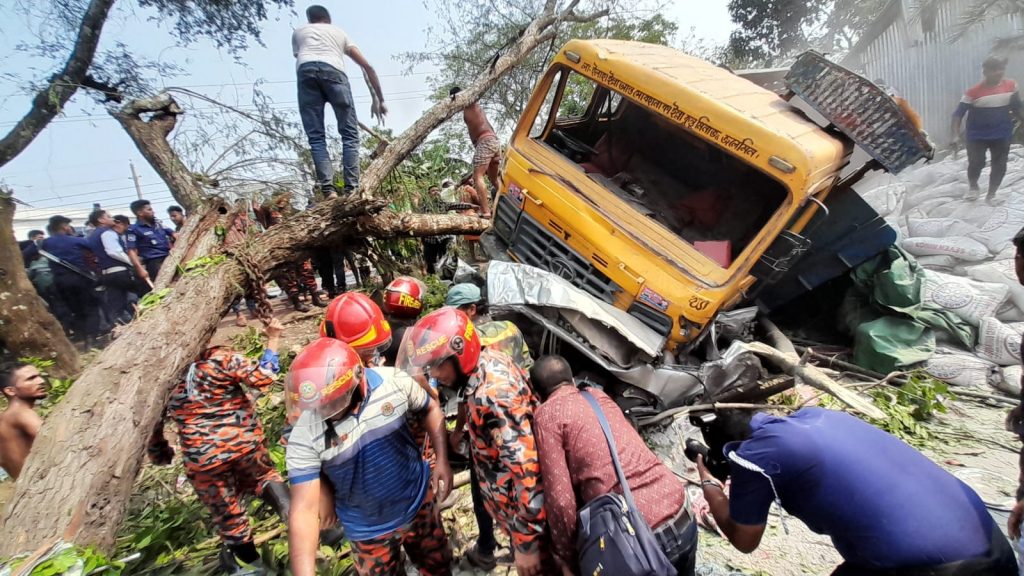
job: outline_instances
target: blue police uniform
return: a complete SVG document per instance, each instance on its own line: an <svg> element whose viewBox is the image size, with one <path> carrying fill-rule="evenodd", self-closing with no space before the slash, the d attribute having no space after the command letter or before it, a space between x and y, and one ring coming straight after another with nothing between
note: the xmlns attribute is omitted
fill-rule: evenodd
<svg viewBox="0 0 1024 576"><path fill-rule="evenodd" d="M140 291L132 273L130 264L111 256L104 245L103 240L105 235L117 241L117 247L123 252L124 248L114 230L105 226L99 226L88 236L87 241L91 250L96 256L101 274L99 280L105 289L103 298L104 308L109 323L128 323L132 318L133 314L128 302L128 293ZM121 254L122 259L127 255Z"/></svg>
<svg viewBox="0 0 1024 576"><path fill-rule="evenodd" d="M99 302L93 280L51 260L50 264L57 292L69 310L70 316L59 318L64 326L70 328L79 336L89 338L94 337L99 331ZM87 239L69 235L57 234L43 240L41 249L84 272L88 270L86 253L92 253Z"/></svg>
<svg viewBox="0 0 1024 576"><path fill-rule="evenodd" d="M137 250L138 257L144 265L151 280L155 280L160 267L170 251L173 231L162 226L158 221L152 226L139 220L128 228L126 239L126 248Z"/></svg>

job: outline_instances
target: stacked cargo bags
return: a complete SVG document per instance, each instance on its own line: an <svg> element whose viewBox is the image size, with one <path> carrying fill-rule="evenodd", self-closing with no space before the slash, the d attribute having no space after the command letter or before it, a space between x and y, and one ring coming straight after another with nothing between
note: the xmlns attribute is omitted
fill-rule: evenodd
<svg viewBox="0 0 1024 576"><path fill-rule="evenodd" d="M919 366L937 378L959 386L992 386L1015 397L1020 391L1020 346L1024 325L1024 288L1016 279L1011 238L1024 227L1024 148L1016 147L1010 151L1010 168L993 206L981 201L966 201L966 158L951 157L907 171L899 176L881 175L865 180L856 187L863 198L899 232L898 248L859 268L854 274L857 288L844 307L846 323L855 336L855 360L881 372Z"/></svg>

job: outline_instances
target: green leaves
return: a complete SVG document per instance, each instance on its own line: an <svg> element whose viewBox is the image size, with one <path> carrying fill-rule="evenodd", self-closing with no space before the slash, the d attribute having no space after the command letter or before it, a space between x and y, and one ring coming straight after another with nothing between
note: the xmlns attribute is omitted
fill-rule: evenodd
<svg viewBox="0 0 1024 576"><path fill-rule="evenodd" d="M261 333L255 328L250 326L246 331L233 335L231 339L233 349L242 353L248 358L255 359L262 355L265 348Z"/></svg>
<svg viewBox="0 0 1024 576"><path fill-rule="evenodd" d="M148 293L139 300L138 307L138 316L142 316L147 311L159 305L166 296L170 294L171 290L170 288L165 288L158 291Z"/></svg>
<svg viewBox="0 0 1024 576"><path fill-rule="evenodd" d="M910 374L907 384L900 387L886 385L874 388L869 392L875 403L887 416L884 420L874 420L873 424L910 444L920 448L935 438L924 424L936 414L948 412L946 404L952 397L946 383L935 379L920 371Z"/></svg>
<svg viewBox="0 0 1024 576"><path fill-rule="evenodd" d="M182 275L191 277L198 276L207 276L212 269L226 261L227 257L222 254L211 256L205 256L194 259L178 267L179 271Z"/></svg>

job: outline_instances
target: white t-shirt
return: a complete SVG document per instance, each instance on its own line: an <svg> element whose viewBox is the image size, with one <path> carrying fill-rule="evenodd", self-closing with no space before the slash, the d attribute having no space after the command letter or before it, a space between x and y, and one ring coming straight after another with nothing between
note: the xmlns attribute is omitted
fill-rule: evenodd
<svg viewBox="0 0 1024 576"><path fill-rule="evenodd" d="M331 24L323 23L313 23L300 26L293 33L292 39L293 53L296 58L296 67L308 62L324 62L343 72L345 71L344 57L348 49L355 46L349 39L346 33L340 28Z"/></svg>

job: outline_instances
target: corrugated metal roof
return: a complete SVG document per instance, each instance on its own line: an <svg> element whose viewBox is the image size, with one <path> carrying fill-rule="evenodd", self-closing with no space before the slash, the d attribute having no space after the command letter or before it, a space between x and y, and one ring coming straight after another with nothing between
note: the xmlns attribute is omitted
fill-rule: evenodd
<svg viewBox="0 0 1024 576"><path fill-rule="evenodd" d="M934 21L927 31L921 18L914 18L904 0L894 0L886 10L896 10L895 15L885 14L878 19L884 26L866 33L844 64L861 72L870 79L880 79L893 88L921 114L925 129L939 145L949 142L952 113L965 90L981 80L981 63L990 54L996 39L1020 34L1024 28L1024 19L1019 15L994 16L970 30L954 42L951 37L958 30L962 15L972 4L972 0L950 0L942 4L934 16ZM1011 58L1007 72L1009 77L1024 79L1024 54Z"/></svg>

